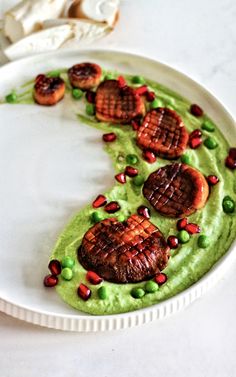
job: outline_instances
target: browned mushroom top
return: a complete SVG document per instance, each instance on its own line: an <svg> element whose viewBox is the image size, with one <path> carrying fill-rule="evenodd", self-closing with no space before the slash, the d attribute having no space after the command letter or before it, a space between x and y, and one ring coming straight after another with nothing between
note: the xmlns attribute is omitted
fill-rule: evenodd
<svg viewBox="0 0 236 377"><path fill-rule="evenodd" d="M77 64L71 67L68 71L68 75L71 85L78 88L87 90L92 88L98 85L100 81L102 74L102 70L100 66L98 64L85 62L86 63L83 63Z"/></svg>
<svg viewBox="0 0 236 377"><path fill-rule="evenodd" d="M160 230L149 221L143 217L138 215L133 215L123 222L119 222L114 218L109 218L98 223L88 230L84 236L81 247L78 250L78 257L81 264L88 270L93 270L106 280L118 283L136 282L148 279L161 271L167 265L169 248Z"/></svg>
<svg viewBox="0 0 236 377"><path fill-rule="evenodd" d="M150 203L160 214L171 217L178 217L187 216L204 206L209 194L209 189L206 180L201 172L185 164L175 163L160 168L151 174L150 175L144 184L143 189L143 193L145 197Z"/></svg>
<svg viewBox="0 0 236 377"><path fill-rule="evenodd" d="M166 108L157 108L148 112L144 118L141 126L138 131L137 138L137 144L143 149L149 149L157 155L163 158L170 159L175 159L183 154L188 142L188 134L182 120L178 114L174 111L170 109Z"/></svg>
<svg viewBox="0 0 236 377"><path fill-rule="evenodd" d="M121 88L117 80L107 80L102 82L97 89L96 96L96 116L99 120L108 122L119 123L129 123L133 119L138 116L144 114L145 110L143 99L137 94L136 94L134 89L128 86L123 87Z"/></svg>
<svg viewBox="0 0 236 377"><path fill-rule="evenodd" d="M38 104L43 105L49 106L55 104L62 99L65 93L65 84L64 80L59 77L48 77L44 75L40 75L36 77L34 88L34 92L33 95L35 100Z"/></svg>

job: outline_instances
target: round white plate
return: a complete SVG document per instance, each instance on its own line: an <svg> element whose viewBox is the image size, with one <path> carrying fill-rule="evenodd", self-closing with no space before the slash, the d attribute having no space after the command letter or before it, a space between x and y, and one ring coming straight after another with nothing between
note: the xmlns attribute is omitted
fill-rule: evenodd
<svg viewBox="0 0 236 377"><path fill-rule="evenodd" d="M0 170L1 174L0 195L0 257L1 263L0 286L0 310L14 317L36 324L63 330L80 331L97 331L121 329L163 318L183 308L200 296L222 276L230 265L236 254L232 247L214 268L198 282L182 293L159 304L140 310L120 315L100 316L93 316L79 312L68 306L62 301L53 289L43 288L42 281L47 271L47 265L51 250L58 236L73 215L100 192L111 186L113 174L111 163L102 148L101 132L79 123L76 117L76 108L68 107L66 100L52 108L28 105L0 105ZM81 52L68 52L52 53L29 58L9 64L0 69L0 98L13 88L18 86L42 72L62 67L69 67L77 62L88 61L96 62L104 67L114 69L125 73L140 74L163 84L202 106L205 110L222 129L231 144L236 143L236 129L233 119L217 99L202 87L186 76L167 66L147 58L121 52L107 51L85 50Z"/></svg>

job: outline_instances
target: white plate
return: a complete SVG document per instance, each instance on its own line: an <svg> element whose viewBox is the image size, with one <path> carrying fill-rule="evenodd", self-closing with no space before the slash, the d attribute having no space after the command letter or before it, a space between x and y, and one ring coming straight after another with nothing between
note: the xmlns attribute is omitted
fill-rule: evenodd
<svg viewBox="0 0 236 377"><path fill-rule="evenodd" d="M163 318L185 307L199 297L223 275L236 255L232 248L208 274L190 288L170 299L148 308L120 315L100 316L93 316L79 312L68 306L61 300L54 290L45 289L42 284L42 280L47 271L47 262L57 237L72 216L98 193L111 186L113 174L111 164L100 143L101 132L78 123L74 110L67 106L65 100L52 109L29 105L0 105L0 170L1 174L0 197L1 216L0 221L0 257L1 263L0 286L0 310L14 317L36 324L63 330L80 331L97 331L121 329ZM0 97L41 72L69 66L82 61L93 61L105 67L127 73L140 74L155 80L176 91L202 106L205 110L221 128L232 144L236 142L236 128L231 116L213 95L186 76L165 65L146 58L121 52L86 50L82 52L67 52L53 53L25 59L7 65L0 69Z"/></svg>

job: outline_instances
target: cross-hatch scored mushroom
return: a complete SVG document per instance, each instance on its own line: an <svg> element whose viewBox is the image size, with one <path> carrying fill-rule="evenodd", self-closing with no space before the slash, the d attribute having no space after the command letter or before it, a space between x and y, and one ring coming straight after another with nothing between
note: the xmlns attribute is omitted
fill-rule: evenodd
<svg viewBox="0 0 236 377"><path fill-rule="evenodd" d="M85 233L82 243L78 250L78 259L85 269L94 271L106 280L118 283L122 283L137 282L149 279L165 268L167 264L169 255L169 248L163 235L158 228L149 221L143 217L138 215L132 215L125 222L120 222L115 218L106 219L96 224Z"/></svg>

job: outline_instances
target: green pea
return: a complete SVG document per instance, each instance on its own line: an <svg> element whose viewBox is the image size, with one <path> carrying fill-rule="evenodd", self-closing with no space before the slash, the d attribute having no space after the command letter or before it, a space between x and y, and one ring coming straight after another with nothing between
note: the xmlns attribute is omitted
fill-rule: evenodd
<svg viewBox="0 0 236 377"><path fill-rule="evenodd" d="M133 76L132 79L132 83L137 84L144 84L145 82L144 78L141 76L135 75L137 76Z"/></svg>
<svg viewBox="0 0 236 377"><path fill-rule="evenodd" d="M209 132L213 132L215 131L215 127L212 123L211 121L207 120L205 120L202 125L201 127L202 129L207 131Z"/></svg>
<svg viewBox="0 0 236 377"><path fill-rule="evenodd" d="M130 154L126 156L126 163L130 165L134 165L138 163L138 157L134 154Z"/></svg>
<svg viewBox="0 0 236 377"><path fill-rule="evenodd" d="M156 292L159 288L158 284L155 282L151 280L149 281L145 284L145 291L148 293L152 293Z"/></svg>
<svg viewBox="0 0 236 377"><path fill-rule="evenodd" d="M191 159L189 155L185 154L184 153L181 157L181 162L186 164L190 165L191 161Z"/></svg>
<svg viewBox="0 0 236 377"><path fill-rule="evenodd" d="M177 236L179 240L179 242L183 244L188 242L190 238L190 236L188 232L184 230L181 230L178 234L178 236Z"/></svg>
<svg viewBox="0 0 236 377"><path fill-rule="evenodd" d="M218 145L218 144L214 138L210 137L209 136L206 140L205 138L204 145L209 149L215 149Z"/></svg>
<svg viewBox="0 0 236 377"><path fill-rule="evenodd" d="M69 256L64 256L61 261L61 264L63 268L67 268L66 267L70 269L72 269L73 268L75 263L74 259Z"/></svg>
<svg viewBox="0 0 236 377"><path fill-rule="evenodd" d="M120 223L121 222L125 221L125 216L123 214L119 214L117 217L117 219Z"/></svg>
<svg viewBox="0 0 236 377"><path fill-rule="evenodd" d="M222 207L223 205L223 211L226 213L233 213L235 209L235 204L233 200L223 200Z"/></svg>
<svg viewBox="0 0 236 377"><path fill-rule="evenodd" d="M90 115L91 116L95 114L95 107L94 105L89 103L89 104L86 105L86 111L87 115Z"/></svg>
<svg viewBox="0 0 236 377"><path fill-rule="evenodd" d="M11 103L15 103L17 99L17 97L16 93L13 92L9 94L5 97L6 102Z"/></svg>
<svg viewBox="0 0 236 377"><path fill-rule="evenodd" d="M101 213L96 211L91 214L91 219L93 223L97 223L103 220L103 217Z"/></svg>
<svg viewBox="0 0 236 377"><path fill-rule="evenodd" d="M51 78L58 77L60 76L60 71L58 70L54 70L50 72L46 75L49 77L53 77Z"/></svg>
<svg viewBox="0 0 236 377"><path fill-rule="evenodd" d="M233 199L228 195L223 198L223 202L228 201L233 201Z"/></svg>
<svg viewBox="0 0 236 377"><path fill-rule="evenodd" d="M167 105L175 105L175 100L172 98L170 97L167 99L166 100Z"/></svg>
<svg viewBox="0 0 236 377"><path fill-rule="evenodd" d="M63 279L68 280L68 281L72 279L73 275L73 271L70 268L66 267L64 268L63 268L61 272L61 277L62 275Z"/></svg>
<svg viewBox="0 0 236 377"><path fill-rule="evenodd" d="M145 291L141 288L135 288L137 287L133 288L131 291L131 294L133 298L141 298L145 295Z"/></svg>
<svg viewBox="0 0 236 377"><path fill-rule="evenodd" d="M83 94L83 91L77 88L73 88L75 89L72 89L72 94L73 98L78 100L82 98Z"/></svg>
<svg viewBox="0 0 236 377"><path fill-rule="evenodd" d="M100 287L97 291L98 297L103 300L107 298L108 298L108 289L104 286Z"/></svg>
<svg viewBox="0 0 236 377"><path fill-rule="evenodd" d="M104 80L110 80L114 79L113 74L111 73L109 73L105 75Z"/></svg>
<svg viewBox="0 0 236 377"><path fill-rule="evenodd" d="M204 235L200 235L198 239L198 247L203 248L207 248L210 244L210 240L208 236Z"/></svg>
<svg viewBox="0 0 236 377"><path fill-rule="evenodd" d="M162 101L160 101L160 100L156 98L156 99L153 100L150 105L151 109L158 108L158 107L162 107L163 105Z"/></svg>
<svg viewBox="0 0 236 377"><path fill-rule="evenodd" d="M144 178L142 176L138 175L134 177L132 181L135 186L142 186L144 182Z"/></svg>

